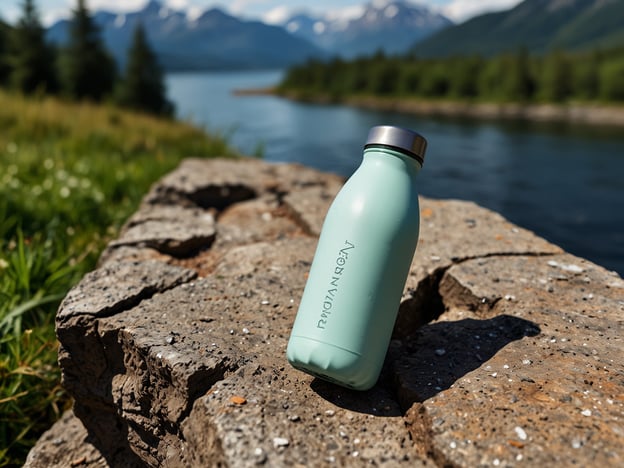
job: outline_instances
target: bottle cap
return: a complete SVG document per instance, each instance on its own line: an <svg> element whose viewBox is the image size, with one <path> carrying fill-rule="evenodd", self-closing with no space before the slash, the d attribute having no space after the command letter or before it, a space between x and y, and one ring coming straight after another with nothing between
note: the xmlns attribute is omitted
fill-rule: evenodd
<svg viewBox="0 0 624 468"><path fill-rule="evenodd" d="M370 129L366 143L364 147L387 147L401 152L417 160L422 166L427 145L426 139L421 135L413 131L404 128L393 126L375 126Z"/></svg>

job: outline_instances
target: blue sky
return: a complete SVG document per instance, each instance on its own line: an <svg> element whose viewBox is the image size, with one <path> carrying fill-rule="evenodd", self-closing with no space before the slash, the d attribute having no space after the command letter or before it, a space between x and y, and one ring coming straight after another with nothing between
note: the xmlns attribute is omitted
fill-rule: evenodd
<svg viewBox="0 0 624 468"><path fill-rule="evenodd" d="M235 15L250 18L258 18L274 22L290 11L303 9L311 12L324 13L329 12L337 16L346 15L353 15L364 3L388 3L389 0L318 0L312 2L308 0L168 0L159 0L164 4L175 9L187 10L192 14L197 14L209 8L217 6ZM505 9L517 4L521 0L412 0L412 3L420 3L437 9L455 21L462 21L476 14L486 11ZM43 22L47 25L61 17L67 17L71 9L76 4L76 0L35 0ZM87 0L87 5L91 10L104 9L114 11L123 11L136 10L146 4L148 0ZM14 22L20 15L22 0L0 0L0 17L10 22Z"/></svg>

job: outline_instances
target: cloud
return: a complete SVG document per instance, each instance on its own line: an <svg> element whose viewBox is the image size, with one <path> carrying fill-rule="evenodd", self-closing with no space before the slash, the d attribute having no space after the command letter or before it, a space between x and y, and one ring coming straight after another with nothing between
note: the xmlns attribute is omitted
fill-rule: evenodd
<svg viewBox="0 0 624 468"><path fill-rule="evenodd" d="M250 16L250 13L255 13L258 9L253 7L258 5L262 5L268 3L273 3L268 0L233 0L228 6L229 11L233 14L239 16Z"/></svg>
<svg viewBox="0 0 624 468"><path fill-rule="evenodd" d="M362 16L367 6L363 3L361 4L353 5L340 8L332 9L328 10L326 15L328 19L335 21L348 21Z"/></svg>
<svg viewBox="0 0 624 468"><path fill-rule="evenodd" d="M471 0L453 0L448 4L438 9L445 15L454 21L461 22L466 20L473 16L487 12L503 10L508 9L518 4L522 0L482 0L478 2Z"/></svg>
<svg viewBox="0 0 624 468"><path fill-rule="evenodd" d="M269 24L282 24L289 18L298 13L306 13L318 17L322 17L331 21L342 22L347 22L352 19L360 17L365 10L365 3L336 8L324 9L314 8L312 4L306 7L281 5L270 10L266 13L262 15L262 20ZM391 0L375 0L386 3Z"/></svg>
<svg viewBox="0 0 624 468"><path fill-rule="evenodd" d="M87 4L90 11L102 10L115 11L130 11L137 10L141 8L146 4L148 0L89 0Z"/></svg>
<svg viewBox="0 0 624 468"><path fill-rule="evenodd" d="M268 24L281 24L293 15L294 11L289 7L285 5L280 5L270 10L262 16L262 20Z"/></svg>

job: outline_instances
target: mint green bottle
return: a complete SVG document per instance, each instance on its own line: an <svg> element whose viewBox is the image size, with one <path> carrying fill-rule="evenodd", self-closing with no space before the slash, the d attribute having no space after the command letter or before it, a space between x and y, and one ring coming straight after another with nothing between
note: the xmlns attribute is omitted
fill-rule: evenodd
<svg viewBox="0 0 624 468"><path fill-rule="evenodd" d="M321 378L353 389L364 390L371 388L378 379L387 350L398 311L400 300L417 243L419 228L419 209L416 177L423 164L426 141L421 135L406 129L390 126L377 126L370 129L361 164L337 195L326 216L312 265L287 347L287 359L294 367Z"/></svg>

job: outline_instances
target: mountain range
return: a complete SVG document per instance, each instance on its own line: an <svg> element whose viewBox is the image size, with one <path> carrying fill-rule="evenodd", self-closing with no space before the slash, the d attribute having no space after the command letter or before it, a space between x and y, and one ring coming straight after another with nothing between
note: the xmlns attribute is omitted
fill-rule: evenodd
<svg viewBox="0 0 624 468"><path fill-rule="evenodd" d="M380 50L390 54L414 53L418 56L427 57L474 54L491 55L523 48L532 53L544 53L554 49L578 50L624 44L624 0L525 0L509 10L484 14L455 25L446 17L426 7L403 0L376 0L358 7L347 16L314 15L304 12L297 12L273 24L238 18L214 7L197 16L190 16L187 12L168 8L158 0L151 0L145 7L137 11L122 14L105 11L95 11L94 18L108 47L122 68L135 26L141 21L161 63L167 70L271 68L287 67L311 58L326 59L339 55L345 58L372 54ZM60 20L47 30L48 39L60 46L67 42L69 20Z"/></svg>
<svg viewBox="0 0 624 468"><path fill-rule="evenodd" d="M184 12L168 8L156 0L151 0L142 10L121 14L98 10L93 17L100 29L105 43L122 68L126 59L126 52L137 24L141 22L145 28L146 34L163 67L169 70L260 68L284 67L307 57L323 56L323 51L309 42L294 36L278 26L268 25L259 21L244 21L227 14L218 8L209 9L196 18L191 18ZM60 20L47 30L48 40L60 45L65 44L68 40L69 20Z"/></svg>
<svg viewBox="0 0 624 468"><path fill-rule="evenodd" d="M380 49L389 54L405 53L413 44L437 31L454 24L450 19L423 6L400 1L365 4L358 14L349 19L326 16L314 16L303 13L296 14L281 23L283 27L294 35L305 39L335 55L350 58L360 55L371 54Z"/></svg>
<svg viewBox="0 0 624 468"><path fill-rule="evenodd" d="M556 49L577 50L624 45L624 0L525 0L509 10L481 15L473 18L461 24L444 29L415 44L413 50L418 56L430 57L472 54L491 55L523 48L532 53L540 54Z"/></svg>
<svg viewBox="0 0 624 468"><path fill-rule="evenodd" d="M299 13L277 25L240 19L217 8L210 9L197 17L191 17L185 12L166 7L159 0L151 0L145 7L137 11L121 14L97 10L92 17L100 29L106 45L122 68L126 58L126 51L137 23L142 22L151 45L156 52L162 65L168 70L185 69L227 69L284 67L313 58L325 59L338 54L346 58L361 54L371 54L380 49L390 53L405 53L414 42L452 23L448 19L425 8L402 0L390 1L379 7L379 2L363 5L358 14L348 19L312 16ZM69 20L55 22L47 31L47 39L59 45L65 44L68 38Z"/></svg>

